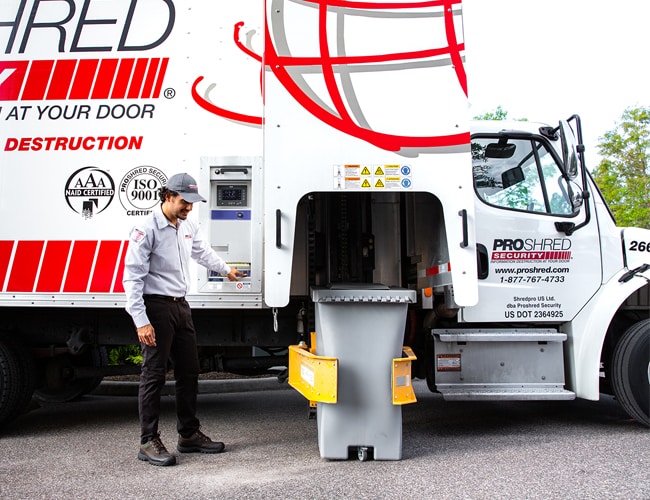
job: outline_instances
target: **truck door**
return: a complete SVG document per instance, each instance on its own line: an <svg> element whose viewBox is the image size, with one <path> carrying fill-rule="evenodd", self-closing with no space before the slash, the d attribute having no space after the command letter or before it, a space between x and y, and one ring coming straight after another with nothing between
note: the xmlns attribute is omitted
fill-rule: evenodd
<svg viewBox="0 0 650 500"><path fill-rule="evenodd" d="M576 202L576 193L582 192L581 179L569 180L562 172L559 139L548 133L510 133L502 131L494 133L478 133L472 136L472 155L476 201L476 235L479 265L479 301L477 306L463 309L463 318L468 321L545 322L563 322L571 320L601 284L601 258L598 229L595 220L569 235L557 229L556 222L573 222L577 225L585 219L583 206Z"/></svg>

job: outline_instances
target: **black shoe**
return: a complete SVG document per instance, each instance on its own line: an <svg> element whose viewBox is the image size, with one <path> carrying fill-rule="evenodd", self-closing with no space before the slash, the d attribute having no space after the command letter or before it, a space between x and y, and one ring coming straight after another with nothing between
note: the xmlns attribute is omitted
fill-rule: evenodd
<svg viewBox="0 0 650 500"><path fill-rule="evenodd" d="M225 448L224 443L213 441L199 430L197 430L193 435L188 438L185 438L179 435L177 447L178 451L184 453L196 452L207 453L221 453Z"/></svg>
<svg viewBox="0 0 650 500"><path fill-rule="evenodd" d="M138 459L149 462L150 464L160 466L170 466L176 464L176 458L168 452L166 448L160 439L159 435L156 435L153 439L144 444L141 445L138 454Z"/></svg>

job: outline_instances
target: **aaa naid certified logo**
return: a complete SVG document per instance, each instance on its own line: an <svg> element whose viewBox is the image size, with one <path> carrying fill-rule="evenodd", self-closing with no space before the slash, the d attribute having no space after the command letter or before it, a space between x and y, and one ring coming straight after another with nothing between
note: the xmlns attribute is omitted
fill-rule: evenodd
<svg viewBox="0 0 650 500"><path fill-rule="evenodd" d="M85 219L91 219L95 214L99 214L107 208L113 200L115 192L115 188L114 181L108 173L98 168L91 166L80 168L68 178L65 188L65 197L68 204L73 211L81 215Z"/></svg>
<svg viewBox="0 0 650 500"><path fill-rule="evenodd" d="M160 170L151 166L141 166L132 169L121 180L119 186L119 198L122 205L126 210L127 215L132 216L148 215L154 207L159 203L159 191L162 186L166 185L167 181L167 176Z"/></svg>

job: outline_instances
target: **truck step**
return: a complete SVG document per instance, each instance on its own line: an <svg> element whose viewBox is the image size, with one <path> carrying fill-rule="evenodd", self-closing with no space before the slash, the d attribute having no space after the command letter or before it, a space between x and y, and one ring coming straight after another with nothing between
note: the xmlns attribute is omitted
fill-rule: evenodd
<svg viewBox="0 0 650 500"><path fill-rule="evenodd" d="M542 328L537 328L533 329L436 329L432 330L433 335L438 336L442 342L563 342L567 338L566 334L561 333L554 329Z"/></svg>
<svg viewBox="0 0 650 500"><path fill-rule="evenodd" d="M503 386L497 387L458 386L438 384L437 389L442 394L444 399L450 401L503 401L526 400L572 400L576 398L575 393L564 389L561 387L507 387Z"/></svg>
<svg viewBox="0 0 650 500"><path fill-rule="evenodd" d="M436 389L448 400L558 400L575 399L575 394L565 389L563 343L566 339L566 334L547 328L532 329L433 329L435 378Z"/></svg>

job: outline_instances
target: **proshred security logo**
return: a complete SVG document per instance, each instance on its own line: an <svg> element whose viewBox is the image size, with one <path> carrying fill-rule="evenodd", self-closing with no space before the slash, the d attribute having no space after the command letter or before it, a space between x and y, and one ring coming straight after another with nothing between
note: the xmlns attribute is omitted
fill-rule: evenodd
<svg viewBox="0 0 650 500"><path fill-rule="evenodd" d="M102 11L89 7L90 1L68 0L59 2L56 9L47 4L54 3L34 0L0 4L0 26L10 33L2 50L4 54L23 54L42 49L43 40L49 40L49 46L58 53L119 53L120 57L103 58L74 58L0 61L0 101L158 98L168 63L168 58L150 58L122 57L124 53L144 52L156 48L165 42L173 30L176 9L172 0L158 0L154 2L107 2Z"/></svg>
<svg viewBox="0 0 650 500"><path fill-rule="evenodd" d="M1 0L0 5L0 48L4 55L0 64L0 117L1 121L32 123L30 128L4 127L8 130L30 130L29 136L6 136L3 149L8 152L61 151L141 150L145 139L143 135L108 134L91 122L121 120L153 120L155 105L138 101L176 95L162 89L169 62L168 57L150 57L150 51L164 45L173 31L176 19L174 0L120 1L76 0L45 1L41 0ZM58 135L58 131L69 129L56 126L62 122L77 125L72 134ZM73 101L70 105L59 105L53 101ZM91 126L82 127L87 120ZM115 100L129 100L123 104Z"/></svg>
<svg viewBox="0 0 650 500"><path fill-rule="evenodd" d="M572 254L571 249L571 240L567 238L547 238L531 239L494 239L491 260L503 262L510 261L564 262L568 262L571 258Z"/></svg>
<svg viewBox="0 0 650 500"><path fill-rule="evenodd" d="M81 215L85 219L91 219L95 214L99 214L107 208L113 200L115 193L115 187L114 182L110 175L104 171L91 166L82 168L73 173L67 181L65 189L65 197L68 204L73 211Z"/></svg>

